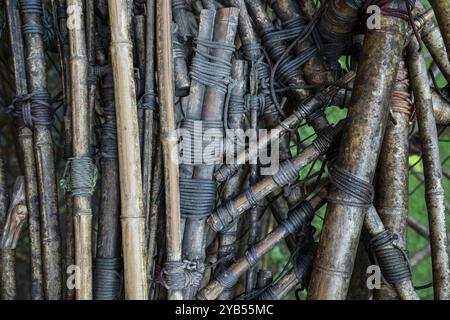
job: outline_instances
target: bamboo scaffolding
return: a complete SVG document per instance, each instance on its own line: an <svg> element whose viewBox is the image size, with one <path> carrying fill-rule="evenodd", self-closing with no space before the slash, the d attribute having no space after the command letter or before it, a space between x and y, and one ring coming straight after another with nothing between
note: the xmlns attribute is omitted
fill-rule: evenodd
<svg viewBox="0 0 450 320"><path fill-rule="evenodd" d="M425 23L423 28L420 34L422 40L428 49L432 57L434 62L438 65L439 69L448 82L450 79L450 63L447 54L447 52L441 32L433 20L429 20L429 21ZM416 1L415 5L418 13L423 14L426 10L421 1Z"/></svg>
<svg viewBox="0 0 450 320"><path fill-rule="evenodd" d="M128 28L127 2L122 1L108 1L108 5L111 28L111 58L113 70L116 108L118 149L120 178L122 240L125 276L127 280L125 284L125 299L147 299L147 277L144 253L145 253L145 219L143 211L142 184L137 116L132 57L132 50Z"/></svg>
<svg viewBox="0 0 450 320"><path fill-rule="evenodd" d="M41 223L41 236L42 262L45 298L51 300L61 299L62 294L61 251L61 242L60 238L55 169L55 161L53 151L53 143L51 135L51 129L48 124L51 120L51 115L33 125L34 156L36 161ZM47 91L46 70L43 37L38 30L29 26L42 26L42 10L36 10L36 4L42 5L41 1L27 0L21 0L20 5L22 16L22 30L26 49L25 59L28 78L28 93L42 92L44 96ZM41 102L48 103L44 97Z"/></svg>
<svg viewBox="0 0 450 320"><path fill-rule="evenodd" d="M157 54L158 90L160 97L160 138L162 146L165 187L166 223L166 262L181 262L181 257L180 205L179 195L178 174L177 136L175 130L174 97L172 57L171 21L172 13L170 1L156 0L156 32L157 36L156 41ZM168 294L168 298L174 300L179 300L183 299L183 294L181 290L169 290Z"/></svg>
<svg viewBox="0 0 450 320"><path fill-rule="evenodd" d="M44 299L43 284L40 224L39 199L36 172L36 166L33 149L33 132L19 120L17 121L18 131L18 138L23 156L23 165L25 173L26 189L26 199L28 214L28 228L30 240L31 272L31 300L40 300ZM23 44L23 39L21 31L21 22L17 0L7 0L6 4L8 19L14 68L16 95L19 96L27 93L27 82Z"/></svg>
<svg viewBox="0 0 450 320"><path fill-rule="evenodd" d="M432 253L432 259L434 294L435 298L445 300L450 299L450 291L449 284L450 280L449 265L449 255L447 249L447 234L446 219L444 201L444 190L442 184L442 167L441 167L436 123L433 115L431 101L431 94L427 74L426 64L422 54L418 52L418 43L412 40L407 48L407 52L408 66L413 90L420 136L425 177L425 198L427 206L430 232L430 242ZM443 36L445 33L445 29L443 29Z"/></svg>
<svg viewBox="0 0 450 320"><path fill-rule="evenodd" d="M369 30L366 34L360 58L351 101L349 108L348 121L352 126L345 129L337 161L337 165L360 182L368 192L367 198L371 195L369 185L372 181L387 119L388 104L397 72L399 60L406 32L406 23L396 18L384 16L380 17L381 29L375 31ZM365 203L372 200L366 198L358 200L352 195L334 187L330 193L330 198L335 199L337 203L329 203L308 290L308 299L346 299L347 292L365 213ZM392 2L391 8L402 8L398 2Z"/></svg>

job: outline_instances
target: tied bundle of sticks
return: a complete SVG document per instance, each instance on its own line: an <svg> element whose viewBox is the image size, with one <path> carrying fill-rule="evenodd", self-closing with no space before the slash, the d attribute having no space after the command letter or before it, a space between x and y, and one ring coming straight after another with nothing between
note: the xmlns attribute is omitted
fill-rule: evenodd
<svg viewBox="0 0 450 320"><path fill-rule="evenodd" d="M70 0L5 0L0 7L0 84L0 175L0 299L188 300L357 299L450 299L448 224L450 171L446 146L450 121L450 96L447 83L450 79L450 2L409 0L277 0L222 0L208 1L176 0L92 1ZM428 273L428 278L417 280L418 271Z"/></svg>

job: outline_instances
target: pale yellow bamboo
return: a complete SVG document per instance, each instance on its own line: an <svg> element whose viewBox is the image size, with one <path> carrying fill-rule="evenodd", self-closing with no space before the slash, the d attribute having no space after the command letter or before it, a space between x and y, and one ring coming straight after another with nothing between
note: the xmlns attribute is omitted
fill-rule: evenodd
<svg viewBox="0 0 450 320"><path fill-rule="evenodd" d="M181 240L178 171L177 135L175 129L174 91L173 80L172 47L171 32L172 10L170 1L164 0L157 0L156 4L157 12L156 24L157 28L157 49L158 83L160 107L160 137L163 149L164 178L165 184L166 226L166 261L172 262L181 260ZM183 299L183 295L181 291L168 290L168 298L172 300L179 300Z"/></svg>
<svg viewBox="0 0 450 320"><path fill-rule="evenodd" d="M70 18L74 19L74 22L69 29L70 59L70 66L72 106L72 118L73 152L74 156L88 156L89 152L89 130L87 80L88 64L86 47L83 0L68 0L67 5L75 10L68 10ZM80 285L76 290L76 298L79 300L92 300L92 220L91 197L84 195L75 195L73 199L74 227L75 235L75 263L79 267Z"/></svg>
<svg viewBox="0 0 450 320"><path fill-rule="evenodd" d="M108 4L111 29L111 53L114 81L117 123L121 202L121 216L125 282L125 299L147 300L147 277L145 259L145 220L143 212L143 204L141 171L137 114L135 87L133 69L132 45L130 39L128 27L127 0L109 0Z"/></svg>

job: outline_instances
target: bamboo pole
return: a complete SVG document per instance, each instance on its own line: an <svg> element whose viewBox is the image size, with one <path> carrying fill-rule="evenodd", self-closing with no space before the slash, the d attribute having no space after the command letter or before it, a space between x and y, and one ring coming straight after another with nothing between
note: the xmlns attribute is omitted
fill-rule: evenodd
<svg viewBox="0 0 450 320"><path fill-rule="evenodd" d="M43 284L40 224L39 199L36 172L36 166L33 149L33 132L19 120L17 122L19 143L22 151L25 174L26 186L26 200L28 212L28 227L30 240L31 272L31 300L40 300L44 299ZM6 5L10 35L14 68L16 95L22 95L27 93L27 83L23 43L23 39L21 31L21 22L17 0L7 0Z"/></svg>
<svg viewBox="0 0 450 320"><path fill-rule="evenodd" d="M136 103L132 57L132 50L128 28L127 2L122 0L118 1L108 1L109 16L111 25L111 56L114 79L118 141L119 163L120 180L122 237L125 275L125 299L147 299L147 278L144 253L145 249L144 245L145 231L142 197L142 185Z"/></svg>
<svg viewBox="0 0 450 320"><path fill-rule="evenodd" d="M435 13L436 19L444 41L445 46L447 50L447 55L450 61L450 25L448 22L448 18L450 15L450 0L440 0L438 1L431 1L432 7Z"/></svg>
<svg viewBox="0 0 450 320"><path fill-rule="evenodd" d="M112 69L104 75L100 85L100 96L103 102L103 109L105 120L102 127L101 148L101 158L100 162L102 175L101 178L101 199L98 220L97 249L94 263L94 300L107 299L118 299L120 294L120 277L116 275L121 269L120 215L120 195L119 170L117 148L117 134L116 111L114 96L114 86ZM104 285L106 281L109 285Z"/></svg>
<svg viewBox="0 0 450 320"><path fill-rule="evenodd" d="M390 231L398 236L398 246L406 250L406 240L408 209L409 164L408 160L409 154L409 134L410 120L412 113L412 100L410 95L409 78L405 61L401 59L393 94L390 104L391 115L394 119L388 122L379 159L377 177L375 206L386 229ZM382 286L381 290L374 290L374 299L386 300L387 299L397 299L398 297L394 289L386 286Z"/></svg>
<svg viewBox="0 0 450 320"><path fill-rule="evenodd" d="M57 205L57 198L55 164L50 124L52 120L51 116L47 116L33 126L34 153L36 162L38 187L40 202L41 228L41 244L43 260L44 292L46 299L53 300L60 299L62 295L61 250L59 223L59 217ZM21 0L20 5L23 24L22 29L24 37L26 52L25 59L27 68L29 93L43 92L39 102L48 104L48 99L45 95L47 91L46 68L43 38L41 33L36 29L29 26L42 26L42 9L37 9L43 5L40 1L30 0ZM50 110L45 112L51 114Z"/></svg>
<svg viewBox="0 0 450 320"><path fill-rule="evenodd" d="M370 206L367 210L364 221L364 226L372 238L372 239L386 231L386 230L374 206ZM394 283L390 283L395 289L397 293L399 298L405 300L420 300L416 292L412 283L411 275L409 272L409 277L399 280ZM382 273L385 273L385 277L389 271L389 273L398 271L400 267L398 265L396 270L388 270L386 261L379 252L373 249L373 253L376 257ZM403 250L392 243L384 244L385 248L389 247L390 252L389 255L390 262L393 258L392 250ZM402 253L399 253L403 260L403 264L406 265L406 269L410 272L408 262L406 257L402 256ZM370 248L370 241L369 246Z"/></svg>
<svg viewBox="0 0 450 320"><path fill-rule="evenodd" d="M447 249L447 230L444 200L445 202L445 197L442 182L442 169L440 161L438 138L436 124L432 111L431 96L425 61L421 53L418 52L418 43L413 39L407 48L408 67L415 100L424 167L425 185L425 195L428 213L430 233L430 242L432 253L432 260L434 291L435 298L445 300L450 299L450 290L449 255ZM444 35L446 29L442 29ZM438 21L441 22L438 15Z"/></svg>
<svg viewBox="0 0 450 320"><path fill-rule="evenodd" d="M16 300L16 248L20 237L25 227L28 213L26 204L25 193L25 178L21 176L16 179L13 190L5 224L2 231L0 244L1 252L0 254L2 266L1 283L1 296L2 300Z"/></svg>
<svg viewBox="0 0 450 320"><path fill-rule="evenodd" d="M425 23L423 28L420 34L422 40L428 49L434 61L437 65L445 78L448 82L450 79L450 63L447 54L447 52L441 32L433 20L429 20L429 21ZM416 1L415 5L418 13L423 15L426 10L421 1Z"/></svg>
<svg viewBox="0 0 450 320"><path fill-rule="evenodd" d="M146 220L147 268L148 280L154 278L149 276L153 273L154 265L154 259L153 255L157 223L157 216L152 199L153 191L153 186L159 189L159 185L155 185L155 179L160 179L161 171L156 171L158 166L153 162L160 163L160 159L156 158L155 151L159 146L155 146L156 129L156 121L154 120L156 108L155 77L155 21L156 9L154 0L147 0L146 5L145 38L145 82L143 108L144 106L144 128L142 150L143 193L144 201L144 212ZM160 164L158 170L162 170ZM149 281L149 288L152 286ZM155 166L155 171L152 170Z"/></svg>
<svg viewBox="0 0 450 320"><path fill-rule="evenodd" d="M88 62L85 33L84 14L84 6L82 1L76 0L67 0L69 15L69 19L80 19L69 29L70 57L70 62L72 109L73 158L69 159L71 168L70 177L71 182L75 179L75 175L80 173L75 172L75 161L79 161L81 157L90 159L92 167L92 161L89 156L90 132L88 93ZM92 299L92 218L91 197L89 193L84 191L80 194L74 193L72 189L75 238L75 263L80 269L80 287L76 289L76 298L79 300L88 300ZM73 11L69 10L72 8L78 8Z"/></svg>
<svg viewBox="0 0 450 320"><path fill-rule="evenodd" d="M198 219L187 219L186 222L183 243L185 258L190 261L196 261L202 264L205 259L205 248L204 239L206 223L206 217ZM235 8L224 8L217 11L215 28L214 29L213 41L229 46L234 44L237 29L238 15L239 10ZM207 86L205 91L202 114L202 121L223 121L223 112L226 96L227 95L212 86ZM208 164L195 166L193 173L193 179L200 179L213 180L214 165ZM232 52L219 48L211 50L210 54L215 57L224 61L231 62ZM197 289L193 286L186 289L185 298L192 299L195 295Z"/></svg>
<svg viewBox="0 0 450 320"><path fill-rule="evenodd" d="M381 15L381 30L369 30L366 34L360 58L351 101L349 108L348 123L353 125L347 127L341 141L340 151L336 164L345 172L346 180L357 179L361 186L361 190L357 191L359 197L363 188L366 196L357 200L355 193L344 192L334 187L331 191L329 197L336 200L328 205L325 219L308 291L308 299L345 299L346 297L365 213L365 206L372 201L370 197L372 193L371 185L384 133L388 112L388 104L397 72L399 60L406 32L406 22L397 18ZM390 4L390 8L404 8L399 1L395 1Z"/></svg>
<svg viewBox="0 0 450 320"><path fill-rule="evenodd" d="M172 57L171 21L172 13L170 1L156 0L156 23L157 35L156 42L157 46L158 86L160 97L160 138L162 145L164 170L166 215L166 262L181 262L181 257L180 206L178 178L177 143L178 139L175 130L175 114L173 96L174 98ZM180 300L184 298L181 290L170 290L168 294L168 298L174 300Z"/></svg>

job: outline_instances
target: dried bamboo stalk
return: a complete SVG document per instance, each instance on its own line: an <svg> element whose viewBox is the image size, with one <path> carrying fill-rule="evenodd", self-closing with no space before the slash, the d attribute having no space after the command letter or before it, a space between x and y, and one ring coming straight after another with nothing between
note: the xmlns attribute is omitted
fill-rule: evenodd
<svg viewBox="0 0 450 320"><path fill-rule="evenodd" d="M41 246L43 259L44 293L46 299L55 300L61 298L62 294L61 253L61 244L59 226L59 218L57 204L55 161L53 151L53 143L51 135L51 128L47 125L35 124L33 127L34 152L36 163L40 204L41 226ZM43 39L42 34L31 29L27 29L24 35L26 52L25 59L27 68L28 80L28 92L33 93L42 89L45 93L47 89L46 72L46 68ZM20 0L21 8L23 27L33 25L42 26L41 12L30 9L34 4L33 0Z"/></svg>
<svg viewBox="0 0 450 320"><path fill-rule="evenodd" d="M434 284L434 295L436 299L450 299L450 288L449 257L447 249L447 239L445 207L444 203L445 199L442 181L442 169L440 161L438 138L436 124L433 114L432 109L431 91L430 90L425 61L421 53L418 52L418 41L412 40L407 48L408 67L413 90L420 136L421 140L422 156L424 165L425 187L425 195L428 213L430 233L430 243L432 251L433 282ZM442 23L440 15L437 20ZM445 29L443 29L443 36L445 33Z"/></svg>
<svg viewBox="0 0 450 320"><path fill-rule="evenodd" d="M448 82L450 79L450 63L448 59L446 48L442 36L441 32L433 20L429 20L429 21L425 23L422 30L420 34L422 40L428 49L433 58L433 60L437 65L445 78ZM424 6L420 1L416 1L415 5L418 13L423 14L426 10Z"/></svg>
<svg viewBox="0 0 450 320"><path fill-rule="evenodd" d="M436 122L437 125L446 125L450 124L450 103L446 100L432 88L431 96L432 98L432 104L433 112Z"/></svg>
<svg viewBox="0 0 450 320"><path fill-rule="evenodd" d="M160 97L160 138L162 146L163 156L165 188L166 222L166 261L171 262L181 262L181 257L180 208L177 157L177 143L178 139L175 130L175 114L173 97L174 96L172 58L171 20L172 14L170 1L156 0L156 31L157 58L158 86ZM174 300L180 300L184 298L181 290L170 290L168 293L168 298Z"/></svg>
<svg viewBox="0 0 450 320"><path fill-rule="evenodd" d="M142 185L136 101L133 70L132 49L128 28L129 22L127 11L127 1L108 1L109 16L111 25L111 56L114 80L117 124L120 180L122 237L125 275L125 299L147 299L147 276L145 262L145 219L143 211Z"/></svg>
<svg viewBox="0 0 450 320"><path fill-rule="evenodd" d="M214 279L198 293L197 298L204 300L215 300L223 290L232 284L236 283L240 276L256 264L259 259L271 250L274 246L285 238L289 234L293 234L310 223L314 216L314 212L320 208L325 202L327 191L325 187L321 191L305 204L291 214L298 216L293 223L282 223L263 239L254 245L251 249L247 250L243 257L234 262L231 266L220 274L216 275Z"/></svg>
<svg viewBox="0 0 450 320"><path fill-rule="evenodd" d="M431 1L431 5L435 13L436 19L444 41L445 46L447 50L447 55L450 61L450 25L448 22L448 18L450 15L450 0L440 0L438 1Z"/></svg>
<svg viewBox="0 0 450 320"><path fill-rule="evenodd" d="M39 199L36 172L36 167L33 149L33 142L32 131L27 127L22 124L20 124L20 119L17 123L18 127L18 138L23 156L23 165L25 173L26 185L26 200L28 212L28 227L30 240L31 272L31 294L30 296L32 300L40 300L44 299L43 284L41 245ZM15 79L16 95L27 94L27 80L26 75L22 33L21 32L21 22L17 0L7 0L6 5L10 35Z"/></svg>
<svg viewBox="0 0 450 320"><path fill-rule="evenodd" d="M202 264L205 259L205 244L204 239L206 223L206 217L199 219L186 219L185 230L183 241L183 252L186 259L190 261L200 261ZM216 20L214 30L213 41L219 42L229 46L234 44L237 27L239 9L233 8L224 8L217 11ZM202 120L213 121L223 121L223 112L226 95L212 86L207 86L205 91L202 114ZM204 165L195 166L193 173L193 179L202 179L213 180L214 165L206 164ZM219 48L211 50L210 54L225 61L231 61L232 56L232 52ZM198 288L192 287L186 288L185 299L192 299L195 295Z"/></svg>
<svg viewBox="0 0 450 320"><path fill-rule="evenodd" d="M369 30L366 34L358 65L358 69L349 110L348 121L353 126L348 126L344 132L338 158L336 163L343 170L356 177L369 191L380 150L388 113L388 104L391 96L403 43L405 41L406 23L395 17L380 16L381 30ZM308 299L345 299L346 297L365 213L363 206L372 199L357 200L355 196L335 188L330 191L330 198L342 203L329 203L320 241L308 290ZM393 8L405 8L395 1L389 5ZM340 201L347 201L351 205L345 205Z"/></svg>
<svg viewBox="0 0 450 320"><path fill-rule="evenodd" d="M74 17L77 13L75 12L69 13L69 18L79 19L78 23L69 29L71 87L72 91L71 95L72 99L72 121L73 157L89 157L90 131L89 113L88 88L87 84L88 76L88 61L86 43L84 17L84 6L82 0L68 0L67 4L70 12L70 8L78 8L80 13L80 17ZM92 300L92 216L91 199L90 195L84 194L80 195L72 195L75 237L75 263L80 269L80 287L76 289L76 298L79 300ZM71 179L74 179L73 172Z"/></svg>
<svg viewBox="0 0 450 320"><path fill-rule="evenodd" d="M63 99L65 108L63 121L64 125L64 153L63 157L66 162L69 158L73 156L72 135L72 117L70 75L70 53L67 23L67 7L66 0L60 0L56 1L52 1L53 8L56 12L59 34L58 41L59 53L61 60L61 70L63 93ZM74 230L73 203L71 195L66 192L65 199L65 242L64 268L66 271L68 267L75 264L75 249ZM65 300L71 300L75 299L75 290L71 288L65 288ZM63 272L65 283L69 275Z"/></svg>
<svg viewBox="0 0 450 320"><path fill-rule="evenodd" d="M409 78L405 61L401 60L399 66L393 96L390 103L391 115L393 120L388 122L379 159L377 177L375 206L386 229L390 231L398 236L398 246L406 251L406 241L408 210L409 174L409 132L410 120L412 112L412 103L410 95ZM381 290L374 290L374 299L386 300L397 299L398 297L394 289L386 286L382 286Z"/></svg>

